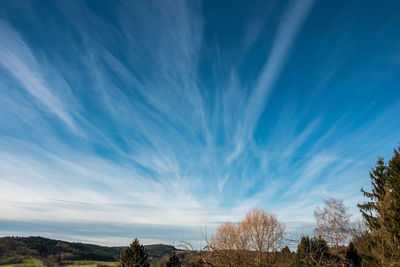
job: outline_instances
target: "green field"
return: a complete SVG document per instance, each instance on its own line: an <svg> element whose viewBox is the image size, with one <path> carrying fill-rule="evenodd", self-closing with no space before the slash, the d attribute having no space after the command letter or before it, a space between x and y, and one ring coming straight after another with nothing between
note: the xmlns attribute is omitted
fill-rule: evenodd
<svg viewBox="0 0 400 267"><path fill-rule="evenodd" d="M6 267L45 267L39 259L31 258L26 258L28 259L24 259L22 263L14 264L5 265L1 265L1 266Z"/></svg>
<svg viewBox="0 0 400 267"><path fill-rule="evenodd" d="M100 265L103 266L115 267L118 266L118 262L113 262L93 261L74 261L69 264L65 265L65 267L96 267ZM45 267L42 262L38 259L32 258L26 258L28 259L24 259L22 263L17 263L13 264L1 265L0 263L0 266L5 267Z"/></svg>
<svg viewBox="0 0 400 267"><path fill-rule="evenodd" d="M74 261L73 264L67 265L64 267L96 267L101 264L101 265L106 266L114 267L118 266L118 262L111 262L93 261Z"/></svg>

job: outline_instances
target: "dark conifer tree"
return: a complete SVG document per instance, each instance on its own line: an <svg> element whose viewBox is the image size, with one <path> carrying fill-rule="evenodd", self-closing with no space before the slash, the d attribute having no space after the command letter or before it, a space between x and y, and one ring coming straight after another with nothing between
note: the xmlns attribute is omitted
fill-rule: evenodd
<svg viewBox="0 0 400 267"><path fill-rule="evenodd" d="M173 252L169 258L168 262L166 263L166 267L181 267L181 263L175 252Z"/></svg>
<svg viewBox="0 0 400 267"><path fill-rule="evenodd" d="M346 259L348 260L352 267L361 267L361 259L359 255L358 254L357 250L354 246L352 242L351 241L346 251Z"/></svg>
<svg viewBox="0 0 400 267"><path fill-rule="evenodd" d="M400 265L400 146L394 150L394 156L389 160L388 165L384 163L382 158L379 158L375 168L370 172L372 188L371 193L361 189L365 196L369 198L369 201L358 205L363 216L365 218L368 230L362 239L362 244L365 250L363 258L370 263L381 266L395 266Z"/></svg>
<svg viewBox="0 0 400 267"><path fill-rule="evenodd" d="M321 266L321 264L325 264L329 262L331 258L331 253L330 255L327 242L321 238L316 238L302 237L297 249L295 262L296 266L302 267L315 266Z"/></svg>
<svg viewBox="0 0 400 267"><path fill-rule="evenodd" d="M394 149L394 155L388 164L388 171L387 171L389 179L388 180L389 188L392 202L389 208L390 218L386 218L387 222L389 219L391 225L390 230L392 232L394 240L400 245L400 146L396 149Z"/></svg>
<svg viewBox="0 0 400 267"><path fill-rule="evenodd" d="M125 249L120 261L121 265L121 267L149 267L150 265L149 258L148 260L148 255L145 251L143 245L140 244L138 239L136 237L135 239L130 245L130 246Z"/></svg>
<svg viewBox="0 0 400 267"><path fill-rule="evenodd" d="M375 168L370 171L370 175L372 187L372 191L370 192L365 191L363 188L361 190L365 197L369 198L371 200L362 204L357 204L367 224L370 229L375 229L378 227L377 222L377 217L376 217L378 210L377 206L379 201L382 201L384 198L386 193L387 183L388 178L387 175L387 167L384 162L383 158L379 157L376 164Z"/></svg>
<svg viewBox="0 0 400 267"><path fill-rule="evenodd" d="M288 246L285 246L281 251L282 254L286 255L290 255L291 253L291 252Z"/></svg>

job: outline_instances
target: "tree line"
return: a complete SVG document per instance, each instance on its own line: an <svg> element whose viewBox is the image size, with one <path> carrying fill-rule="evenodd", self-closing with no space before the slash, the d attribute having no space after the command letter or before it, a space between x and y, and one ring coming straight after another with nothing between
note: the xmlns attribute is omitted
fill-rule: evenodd
<svg viewBox="0 0 400 267"><path fill-rule="evenodd" d="M176 267L185 266L244 266L325 266L372 267L376 266L391 267L400 266L400 145L394 152L393 157L386 163L379 157L375 166L370 172L371 184L371 191L360 189L368 201L357 204L362 216L362 220L356 223L350 221L350 216L342 200L332 198L324 201L323 207L317 207L314 212L316 226L313 237L302 236L300 240L291 239L286 236L284 224L279 221L276 216L268 211L255 208L248 212L244 219L236 223L227 222L217 227L215 232L209 239L205 236L206 246L201 250L195 250L189 247L183 251L174 253L153 265L158 266ZM120 261L121 267L145 267L150 266L150 261L142 246L136 238L129 247L125 249ZM294 247L291 252L288 246Z"/></svg>

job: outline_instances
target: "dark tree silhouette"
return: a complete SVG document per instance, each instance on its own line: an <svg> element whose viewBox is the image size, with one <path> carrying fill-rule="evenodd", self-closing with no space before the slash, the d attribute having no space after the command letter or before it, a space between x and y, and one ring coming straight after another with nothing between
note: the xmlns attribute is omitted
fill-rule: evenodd
<svg viewBox="0 0 400 267"><path fill-rule="evenodd" d="M330 261L331 257L328 246L327 242L321 238L316 238L302 237L297 249L296 257L295 261L296 265L294 265L300 267L317 266L324 266Z"/></svg>
<svg viewBox="0 0 400 267"><path fill-rule="evenodd" d="M370 173L372 188L371 193L361 189L365 197L369 198L369 201L358 205L367 225L368 230L364 236L361 243L365 250L363 258L372 264L383 266L400 266L400 146L394 150L394 155L386 165L381 157L379 158L375 167Z"/></svg>
<svg viewBox="0 0 400 267"><path fill-rule="evenodd" d="M123 254L120 260L121 267L149 267L150 265L149 258L148 260L148 255L145 251L143 245L140 244L138 239L136 237L135 239L130 245L130 246L125 249Z"/></svg>
<svg viewBox="0 0 400 267"><path fill-rule="evenodd" d="M346 259L348 260L352 267L361 267L361 259L359 255L358 254L357 250L354 246L352 242L351 241L346 251Z"/></svg>
<svg viewBox="0 0 400 267"><path fill-rule="evenodd" d="M181 267L181 263L175 252L173 252L169 258L168 262L166 263L166 267Z"/></svg>
<svg viewBox="0 0 400 267"><path fill-rule="evenodd" d="M375 168L370 171L370 176L371 180L372 188L371 192L367 192L362 187L361 191L364 195L366 197L370 199L370 201L360 204L358 206L367 224L368 228L375 229L379 228L376 215L378 211L378 207L377 206L379 202L383 200L386 194L388 176L387 178L387 167L384 162L383 158L379 157L376 164Z"/></svg>

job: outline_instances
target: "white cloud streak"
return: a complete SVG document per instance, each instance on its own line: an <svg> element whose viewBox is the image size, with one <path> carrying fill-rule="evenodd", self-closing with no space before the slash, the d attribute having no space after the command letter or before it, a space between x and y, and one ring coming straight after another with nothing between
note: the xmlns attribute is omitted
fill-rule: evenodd
<svg viewBox="0 0 400 267"><path fill-rule="evenodd" d="M193 237L193 230L227 221L237 221L252 207L272 209L284 221L312 222L312 210L325 198L337 196L347 200L346 205L353 205L362 197L358 194L360 184L365 185L371 160L369 154L384 151L398 135L398 128L385 122L399 113L398 103L362 124L348 111L337 116L328 112L328 107L315 106L314 100L306 100L311 92L304 91L304 101L296 107L296 95L289 95L266 121L259 121L293 49L296 39L314 4L312 0L291 1L284 12L271 43L269 54L256 79L249 79L239 71L242 63L247 66L246 56L258 43L268 18L252 23L248 27L255 27L244 48L239 44L238 51L243 53L243 62L225 64L221 57L233 57L218 44L210 44L205 35L208 28L197 2L179 1L163 1L162 7L157 1L129 1L107 2L110 18L84 2L56 1L55 16L63 18L61 32L50 27L43 33L38 15L31 12L27 19L38 38L61 38L67 46L38 48L34 40L10 20L0 19L0 227L2 221L38 223L43 225L81 222L87 225L102 224L102 230L125 221L149 240L157 240L158 229L175 229L177 238L187 234ZM115 233L102 232L104 237L71 232L69 238L78 237L95 242L127 242ZM316 76L325 83L321 90L329 86L331 79ZM344 189L337 185L338 181L353 181ZM153 227L155 231L132 226L137 224ZM254 137L259 125L263 126L256 141ZM161 233L158 240L171 238ZM274 8L270 16L279 15ZM192 230L178 232L186 226ZM201 75L209 71L213 76ZM35 226L38 233L42 228Z"/></svg>
<svg viewBox="0 0 400 267"><path fill-rule="evenodd" d="M293 2L285 13L282 19L273 42L269 56L261 71L257 81L253 90L249 96L244 111L244 118L235 135L236 143L235 149L227 159L228 163L236 158L241 152L252 136L258 121L276 82L289 54L294 41L300 29L312 8L314 0L299 0Z"/></svg>
<svg viewBox="0 0 400 267"><path fill-rule="evenodd" d="M57 89L52 90L45 80L41 71L44 68L40 66L28 45L24 41L20 35L10 26L4 22L0 20L0 30L2 33L0 37L0 65L4 68L17 79L24 89L39 101L64 122L69 128L75 132L79 132L70 113L64 105L65 99L59 99L53 92ZM59 79L61 77L55 77Z"/></svg>

